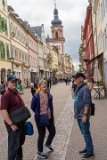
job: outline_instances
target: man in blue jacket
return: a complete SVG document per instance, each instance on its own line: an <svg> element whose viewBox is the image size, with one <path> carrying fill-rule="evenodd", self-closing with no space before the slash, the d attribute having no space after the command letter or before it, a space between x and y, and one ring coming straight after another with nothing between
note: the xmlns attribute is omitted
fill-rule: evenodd
<svg viewBox="0 0 107 160"><path fill-rule="evenodd" d="M87 86L84 82L85 76L83 73L78 72L77 74L76 72L75 78L75 82L77 86L75 93L74 107L75 117L76 118L80 129L85 141L86 145L85 149L81 151L79 151L80 154L84 154L83 157L84 158L88 158L92 156L94 156L94 152L92 139L91 134L89 129L90 127L90 121L89 123L90 115L91 99L91 94L89 88Z"/></svg>

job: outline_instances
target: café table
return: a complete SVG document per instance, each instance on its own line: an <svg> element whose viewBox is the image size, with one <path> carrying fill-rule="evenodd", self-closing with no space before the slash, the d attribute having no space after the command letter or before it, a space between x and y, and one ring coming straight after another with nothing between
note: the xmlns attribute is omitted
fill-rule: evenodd
<svg viewBox="0 0 107 160"><path fill-rule="evenodd" d="M93 97L95 98L99 97L97 98L101 99L99 98L103 97L102 92L104 91L104 87L102 86L97 86L93 87L94 92L95 92Z"/></svg>

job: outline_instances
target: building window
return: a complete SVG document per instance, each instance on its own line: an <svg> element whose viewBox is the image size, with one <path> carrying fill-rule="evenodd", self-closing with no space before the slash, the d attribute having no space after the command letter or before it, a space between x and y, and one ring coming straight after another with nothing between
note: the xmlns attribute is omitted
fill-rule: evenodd
<svg viewBox="0 0 107 160"><path fill-rule="evenodd" d="M5 59L5 46L3 42L0 42L0 57L1 59Z"/></svg>
<svg viewBox="0 0 107 160"><path fill-rule="evenodd" d="M22 53L22 62L24 62L24 53Z"/></svg>
<svg viewBox="0 0 107 160"><path fill-rule="evenodd" d="M2 0L3 7L5 8L6 5L5 0Z"/></svg>
<svg viewBox="0 0 107 160"><path fill-rule="evenodd" d="M7 20L0 16L0 31L7 33Z"/></svg>
<svg viewBox="0 0 107 160"><path fill-rule="evenodd" d="M19 61L21 61L21 50L19 48Z"/></svg>
<svg viewBox="0 0 107 160"><path fill-rule="evenodd" d="M10 56L9 53L9 46L10 45L6 44L6 51L7 55L7 59L8 61Z"/></svg>
<svg viewBox="0 0 107 160"><path fill-rule="evenodd" d="M106 12L107 10L107 0L105 0Z"/></svg>
<svg viewBox="0 0 107 160"><path fill-rule="evenodd" d="M15 51L15 58L18 62L18 48L16 48Z"/></svg>
<svg viewBox="0 0 107 160"><path fill-rule="evenodd" d="M56 38L58 38L58 32L55 33Z"/></svg>

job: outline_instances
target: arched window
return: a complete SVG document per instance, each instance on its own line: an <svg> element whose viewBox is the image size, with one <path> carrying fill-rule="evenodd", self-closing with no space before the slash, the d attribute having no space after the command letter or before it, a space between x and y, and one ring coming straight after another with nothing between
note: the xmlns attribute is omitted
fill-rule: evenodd
<svg viewBox="0 0 107 160"><path fill-rule="evenodd" d="M58 32L55 33L56 38L58 38Z"/></svg>

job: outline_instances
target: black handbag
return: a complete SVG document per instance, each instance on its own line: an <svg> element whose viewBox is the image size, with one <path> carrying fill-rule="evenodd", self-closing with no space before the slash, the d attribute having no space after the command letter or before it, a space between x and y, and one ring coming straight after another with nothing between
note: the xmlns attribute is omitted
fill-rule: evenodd
<svg viewBox="0 0 107 160"><path fill-rule="evenodd" d="M49 118L47 114L42 114L44 115L40 115L39 122L39 126L48 126L49 124Z"/></svg>
<svg viewBox="0 0 107 160"><path fill-rule="evenodd" d="M21 107L15 111L10 113L11 114L9 114L11 119L14 124L19 124L23 122L26 122L27 119L31 117L31 114L28 108L24 106L25 107Z"/></svg>
<svg viewBox="0 0 107 160"><path fill-rule="evenodd" d="M91 116L94 116L95 114L95 104L93 103L91 103Z"/></svg>

